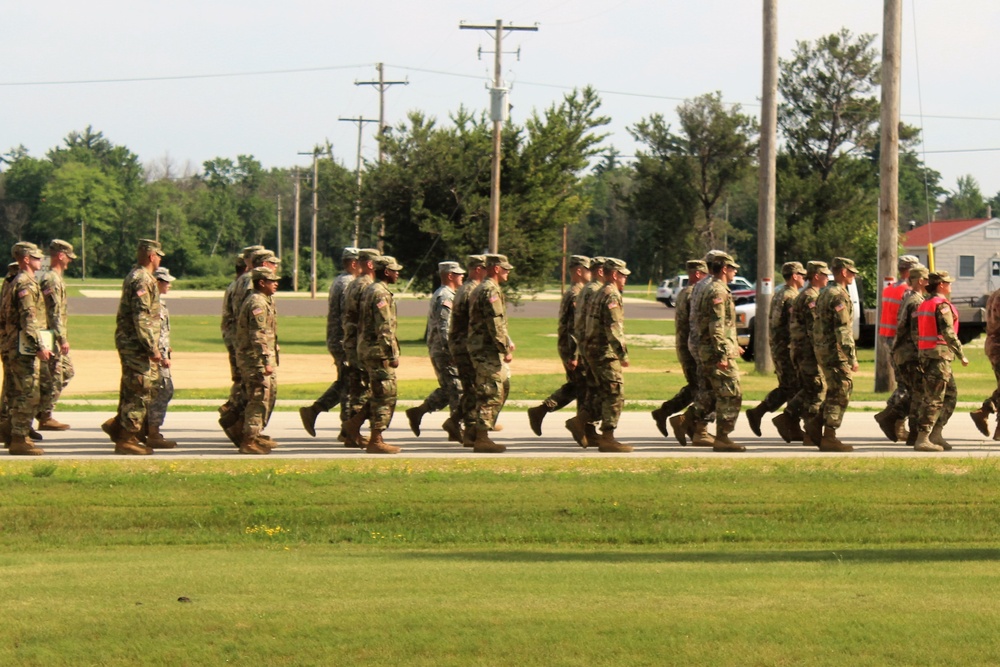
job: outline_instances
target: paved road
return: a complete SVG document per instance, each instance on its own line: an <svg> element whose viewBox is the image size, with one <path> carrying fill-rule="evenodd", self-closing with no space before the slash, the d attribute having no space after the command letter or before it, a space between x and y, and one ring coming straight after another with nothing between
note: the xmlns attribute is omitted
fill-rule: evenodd
<svg viewBox="0 0 1000 667"><path fill-rule="evenodd" d="M1000 443L981 437L964 413L958 413L945 431L955 449L945 453L918 453L904 446L874 436L879 433L870 413L849 413L840 434L844 441L857 447L854 453L825 453L797 444L784 444L769 423L765 423L764 438L754 438L742 418L733 438L749 447L745 454L719 454L703 448L681 447L673 439L665 440L659 435L647 413L624 413L618 435L620 440L637 448L633 454L602 454L592 449L582 450L573 443L561 424L572 414L566 411L549 416L544 425L544 438L530 433L525 412L505 412L501 419L505 429L493 435L496 441L509 446L506 454L482 455L448 442L438 427L445 415L437 414L425 417L422 437L416 438L408 429L404 415L399 411L385 440L405 448L400 457L428 458L511 457L634 457L673 458L735 457L750 458L772 457L789 458L911 457L982 458L1000 454ZM282 444L269 458L326 459L372 457L358 450L345 448L334 439L339 430L336 416L322 415L318 421L318 438L311 438L302 429L297 412L275 412L267 432ZM217 426L215 413L169 413L164 433L182 444L177 449L156 451L154 458L222 458L239 456ZM100 423L112 414L110 409L103 412L71 412L57 415L73 425L73 430L60 433L46 433L42 445L48 458L73 459L113 459L113 446L100 428Z"/></svg>

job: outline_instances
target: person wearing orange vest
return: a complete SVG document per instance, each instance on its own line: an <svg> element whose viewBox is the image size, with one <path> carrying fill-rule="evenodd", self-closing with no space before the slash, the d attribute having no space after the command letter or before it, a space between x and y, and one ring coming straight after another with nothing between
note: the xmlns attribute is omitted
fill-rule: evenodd
<svg viewBox="0 0 1000 667"><path fill-rule="evenodd" d="M897 332L898 317L903 301L910 289L909 282L909 275L912 268L919 265L919 259L912 255L902 255L898 260L899 281L884 288L882 295L882 303L881 318L878 332L885 344L883 350L892 350L894 345ZM905 414L900 415L888 407L874 417L887 437L894 442L906 439ZM890 363L897 385L888 402L889 407L904 403L906 398L905 394L906 388L899 382L900 370L890 353Z"/></svg>
<svg viewBox="0 0 1000 667"><path fill-rule="evenodd" d="M992 366L997 382L997 388L990 397L985 400L979 409L970 413L977 428L983 435L989 436L988 418L991 413L1000 412L1000 288L991 293L986 304L986 334L984 348L986 355ZM1000 441L1000 423L999 421L992 439Z"/></svg>
<svg viewBox="0 0 1000 667"><path fill-rule="evenodd" d="M958 337L958 313L949 298L954 280L947 271L929 273L928 296L917 309L918 341L919 356L924 378L924 396L918 420L919 431L914 446L915 451L943 451L952 449L943 436L943 428L953 413L957 402L957 389L950 363L959 356L964 367L969 363Z"/></svg>

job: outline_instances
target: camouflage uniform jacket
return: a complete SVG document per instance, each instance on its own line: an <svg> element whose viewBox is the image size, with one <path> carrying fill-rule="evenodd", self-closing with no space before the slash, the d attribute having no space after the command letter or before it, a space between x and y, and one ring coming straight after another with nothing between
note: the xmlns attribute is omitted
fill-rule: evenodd
<svg viewBox="0 0 1000 667"><path fill-rule="evenodd" d="M736 336L735 308L731 293L726 282L720 279L712 279L701 291L697 302L692 304L692 317L697 313L700 341L699 358L702 363L713 366L719 363L736 359L739 347Z"/></svg>
<svg viewBox="0 0 1000 667"><path fill-rule="evenodd" d="M816 320L814 324L814 338L813 342L817 360L821 364L829 367L842 365L853 366L857 363L857 359L853 334L853 305L847 290L835 283L829 283L819 294L816 301Z"/></svg>
<svg viewBox="0 0 1000 667"><path fill-rule="evenodd" d="M163 359L169 359L171 355L170 328L169 312L165 301L161 296L160 303L160 332L158 342L158 347Z"/></svg>
<svg viewBox="0 0 1000 667"><path fill-rule="evenodd" d="M45 303L48 326L53 332L56 347L68 343L67 332L67 302L64 279L62 275L54 271L47 271L40 280L40 286Z"/></svg>
<svg viewBox="0 0 1000 667"><path fill-rule="evenodd" d="M343 356L344 352L343 342L344 332L342 318L343 298L346 288L354 279L353 274L343 272L335 278L330 287L328 295L328 306L326 336L327 349L332 356Z"/></svg>
<svg viewBox="0 0 1000 667"><path fill-rule="evenodd" d="M675 299L675 345L679 360L683 363L688 360L694 361L687 343L690 333L690 318L691 296L694 286L689 284L680 291Z"/></svg>
<svg viewBox="0 0 1000 667"><path fill-rule="evenodd" d="M392 293L385 282L376 281L365 288L361 295L357 332L357 355L360 362L365 363L387 361L399 361L399 349L396 334L396 307Z"/></svg>
<svg viewBox="0 0 1000 667"><path fill-rule="evenodd" d="M22 271L13 280L6 319L7 327L9 351L19 350L19 335L23 332L28 342L28 347L32 354L38 351L41 347L40 331L47 328L47 321L44 300L39 285L33 276Z"/></svg>
<svg viewBox="0 0 1000 667"><path fill-rule="evenodd" d="M780 357L790 361L791 330L790 325L794 301L799 292L797 288L786 283L778 288L772 297L769 315L770 347L773 359Z"/></svg>
<svg viewBox="0 0 1000 667"><path fill-rule="evenodd" d="M361 296L365 288L375 282L372 275L362 275L357 277L346 286L344 293L341 314L344 334L342 343L346 361L353 366L360 367L360 363L357 352L358 348L358 331L360 312Z"/></svg>
<svg viewBox="0 0 1000 667"><path fill-rule="evenodd" d="M918 327L916 317L916 313L919 306L926 298L925 294L909 289L903 296L898 315L896 333L892 347L893 361L898 365L919 360L918 347Z"/></svg>
<svg viewBox="0 0 1000 667"><path fill-rule="evenodd" d="M813 342L814 325L816 320L816 301L819 294L819 289L811 285L800 292L793 301L792 311L790 321L790 339L793 358L796 364L816 359Z"/></svg>
<svg viewBox="0 0 1000 667"><path fill-rule="evenodd" d="M450 356L449 343L449 336L450 324L453 316L452 312L455 300L455 289L442 284L433 294L430 301L428 320L427 346L432 356Z"/></svg>
<svg viewBox="0 0 1000 667"><path fill-rule="evenodd" d="M1000 289L993 292L989 297L986 304L986 338L984 347L987 357L992 361L1000 361Z"/></svg>
<svg viewBox="0 0 1000 667"><path fill-rule="evenodd" d="M601 290L588 299L587 325L586 332L582 346L586 357L592 361L615 360L625 363L629 362L624 330L624 317L622 296L615 283L611 282L604 285Z"/></svg>
<svg viewBox="0 0 1000 667"><path fill-rule="evenodd" d="M226 289L224 294L220 328L223 340L227 347L234 347L235 343L235 336L236 328L235 319L238 314L238 308L235 307L234 300L237 288L241 277L246 274L242 274L232 281Z"/></svg>
<svg viewBox="0 0 1000 667"><path fill-rule="evenodd" d="M160 303L157 282L151 272L136 264L124 280L117 315L115 338L116 347L121 354L151 358L157 355L157 345L159 337L160 315Z"/></svg>
<svg viewBox="0 0 1000 667"><path fill-rule="evenodd" d="M469 354L467 347L469 320L470 297L480 282L470 280L463 283L456 292L453 302L451 320L449 325L448 346L453 359Z"/></svg>
<svg viewBox="0 0 1000 667"><path fill-rule="evenodd" d="M236 355L240 369L244 376L263 375L266 366L274 368L278 365L276 308L272 297L255 290L244 299L236 321Z"/></svg>
<svg viewBox="0 0 1000 667"><path fill-rule="evenodd" d="M557 330L557 350L564 365L576 359L578 348L578 340L575 336L575 312L577 298L583 288L583 284L571 284L564 293L560 305Z"/></svg>
<svg viewBox="0 0 1000 667"><path fill-rule="evenodd" d="M591 299L603 288L603 283L592 280L581 287L574 304L574 321L573 328L579 353L583 353L583 342L586 337L587 330L588 304Z"/></svg>
<svg viewBox="0 0 1000 667"><path fill-rule="evenodd" d="M10 306L14 278L17 274L11 275L8 274L4 279L2 289L0 289L0 352L4 352L8 351L8 342L10 339L10 332L8 329L8 317Z"/></svg>
<svg viewBox="0 0 1000 667"><path fill-rule="evenodd" d="M508 351L509 340L504 295L498 284L493 280L485 278L470 296L467 349L470 356L474 358L504 357Z"/></svg>
<svg viewBox="0 0 1000 667"><path fill-rule="evenodd" d="M955 330L955 321L952 304L947 298L935 307L935 316L938 335L945 340L945 345L936 345L934 349L926 350L919 350L920 358L933 358L951 361L957 357L961 358L965 357L962 345Z"/></svg>
<svg viewBox="0 0 1000 667"><path fill-rule="evenodd" d="M702 296L710 283L714 280L713 276L709 275L700 281L692 286L688 310L689 315L688 334L688 349L694 359L700 360L700 348L702 344L702 329L701 316L699 310L699 303Z"/></svg>

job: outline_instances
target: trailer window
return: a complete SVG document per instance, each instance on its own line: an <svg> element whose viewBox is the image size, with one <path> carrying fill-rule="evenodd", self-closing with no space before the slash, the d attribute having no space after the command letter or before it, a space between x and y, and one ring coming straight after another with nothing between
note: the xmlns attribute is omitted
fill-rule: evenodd
<svg viewBox="0 0 1000 667"><path fill-rule="evenodd" d="M975 278L975 260L974 256L961 255L963 256L959 256L959 278Z"/></svg>

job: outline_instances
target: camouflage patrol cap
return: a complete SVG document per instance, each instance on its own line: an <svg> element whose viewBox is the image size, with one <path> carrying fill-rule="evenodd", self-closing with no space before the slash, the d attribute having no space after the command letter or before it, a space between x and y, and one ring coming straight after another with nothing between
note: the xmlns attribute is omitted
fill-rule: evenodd
<svg viewBox="0 0 1000 667"><path fill-rule="evenodd" d="M712 262L716 257L723 255L727 255L726 251L716 249L712 249L707 252L703 260L708 264Z"/></svg>
<svg viewBox="0 0 1000 667"><path fill-rule="evenodd" d="M571 269L577 267L583 267L589 269L591 264L591 258L581 255L571 255L568 260L567 266Z"/></svg>
<svg viewBox="0 0 1000 667"><path fill-rule="evenodd" d="M236 259L235 264L236 268L241 271L245 270L247 266L246 262L242 256L241 256Z"/></svg>
<svg viewBox="0 0 1000 667"><path fill-rule="evenodd" d="M451 274L464 275L466 272L457 261L444 261L439 263L438 268L439 274Z"/></svg>
<svg viewBox="0 0 1000 667"><path fill-rule="evenodd" d="M782 276L787 279L796 274L807 275L806 270L799 261L786 262L782 267Z"/></svg>
<svg viewBox="0 0 1000 667"><path fill-rule="evenodd" d="M161 245L158 241L150 239L139 239L137 246L137 250L149 253L154 253L160 256L166 256L162 249Z"/></svg>
<svg viewBox="0 0 1000 667"><path fill-rule="evenodd" d="M913 255L904 255L899 257L897 262L898 270L902 271L904 270L911 269L915 266L919 265L919 259Z"/></svg>
<svg viewBox="0 0 1000 667"><path fill-rule="evenodd" d="M508 261L507 255L495 254L486 254L486 267L498 266L506 270L513 270L514 266Z"/></svg>
<svg viewBox="0 0 1000 667"><path fill-rule="evenodd" d="M156 280L170 283L176 279L169 271L166 267L159 267L154 271L153 275Z"/></svg>
<svg viewBox="0 0 1000 667"><path fill-rule="evenodd" d="M383 254L379 250L372 248L366 248L364 249L360 249L358 253L358 259L363 262L374 260Z"/></svg>
<svg viewBox="0 0 1000 667"><path fill-rule="evenodd" d="M76 259L77 257L71 244L61 239L54 239L50 242L49 249L50 253L62 252L65 253L68 258L72 259Z"/></svg>
<svg viewBox="0 0 1000 667"><path fill-rule="evenodd" d="M831 266L834 271L842 269L846 269L852 273L857 274L858 272L852 259L842 257L835 257L832 261Z"/></svg>
<svg viewBox="0 0 1000 667"><path fill-rule="evenodd" d="M830 270L826 262L815 260L807 262L807 275L828 274Z"/></svg>
<svg viewBox="0 0 1000 667"><path fill-rule="evenodd" d="M20 268L18 262L11 262L8 266L8 276L12 276L18 273Z"/></svg>
<svg viewBox="0 0 1000 667"><path fill-rule="evenodd" d="M43 259L43 254L39 248L34 243L26 242L17 242L12 249L12 255L15 260L25 256L37 259Z"/></svg>
<svg viewBox="0 0 1000 667"><path fill-rule="evenodd" d="M707 263L703 260L697 259L693 259L686 262L685 267L687 272L695 272L708 273Z"/></svg>
<svg viewBox="0 0 1000 667"><path fill-rule="evenodd" d="M266 248L262 245L253 245L242 248L241 255L248 264L254 253L261 250Z"/></svg>
<svg viewBox="0 0 1000 667"><path fill-rule="evenodd" d="M478 255L468 255L466 258L466 268L469 270L480 267L485 267L486 263L486 255L476 254Z"/></svg>
<svg viewBox="0 0 1000 667"><path fill-rule="evenodd" d="M908 279L911 284L922 279L928 279L929 275L929 271L928 268L920 264L911 267L909 273Z"/></svg>
<svg viewBox="0 0 1000 667"><path fill-rule="evenodd" d="M931 285L937 285L941 283L953 283L956 279L951 276L949 272L943 270L929 273L928 279Z"/></svg>
<svg viewBox="0 0 1000 667"><path fill-rule="evenodd" d="M604 268L604 264L607 258L602 256L597 256L592 258L590 266L591 270L598 270L603 272Z"/></svg>
<svg viewBox="0 0 1000 667"><path fill-rule="evenodd" d="M255 268L262 266L266 262L276 264L280 263L280 259L274 254L274 252L268 249L262 249L254 252L250 262L252 267Z"/></svg>
<svg viewBox="0 0 1000 667"><path fill-rule="evenodd" d="M264 266L259 266L254 268L253 269L251 275L254 282L262 279L269 281L276 282L280 279L275 270L270 267Z"/></svg>
<svg viewBox="0 0 1000 667"><path fill-rule="evenodd" d="M386 255L381 255L374 259L375 269L399 271L403 269L402 265L398 264L394 257Z"/></svg>
<svg viewBox="0 0 1000 667"><path fill-rule="evenodd" d="M706 260L710 266L718 266L729 267L739 269L740 265L736 263L733 257L727 253L722 251L710 251L711 258Z"/></svg>
<svg viewBox="0 0 1000 667"><path fill-rule="evenodd" d="M355 247L345 247L342 252L342 256L341 257L342 261L353 260L357 260L359 257L359 249Z"/></svg>
<svg viewBox="0 0 1000 667"><path fill-rule="evenodd" d="M604 269L606 273L617 271L620 274L625 276L630 275L631 271L627 267L626 262L617 258L606 258L604 265Z"/></svg>

